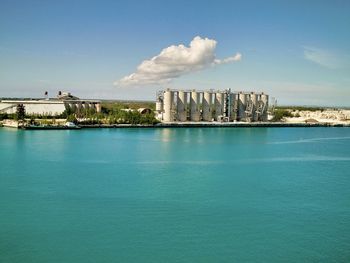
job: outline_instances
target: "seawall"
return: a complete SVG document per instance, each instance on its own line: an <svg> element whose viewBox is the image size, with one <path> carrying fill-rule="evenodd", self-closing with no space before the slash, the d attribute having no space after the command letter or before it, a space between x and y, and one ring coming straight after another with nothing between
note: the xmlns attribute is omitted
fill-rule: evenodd
<svg viewBox="0 0 350 263"><path fill-rule="evenodd" d="M43 130L74 129L107 128L224 128L272 128L305 127L350 127L350 123L295 123L273 122L264 122L244 123L240 122L234 123L219 123L207 122L209 123L201 122L190 122L178 123L173 123L160 123L153 125L145 124L147 125L137 124L104 124L84 125L80 125L74 128L63 126L37 126L19 127L16 125L3 125L3 127L8 127L29 130Z"/></svg>
<svg viewBox="0 0 350 263"><path fill-rule="evenodd" d="M107 125L103 124L97 125L78 125L82 128L197 128L202 128L225 127L232 128L249 127L350 127L350 123L348 124L321 123L295 123L273 122L266 122L244 123L219 123L207 122L209 123L203 122L182 122L184 123L176 122L171 123L160 123L153 125L144 125L136 124L138 125L128 124L121 124Z"/></svg>

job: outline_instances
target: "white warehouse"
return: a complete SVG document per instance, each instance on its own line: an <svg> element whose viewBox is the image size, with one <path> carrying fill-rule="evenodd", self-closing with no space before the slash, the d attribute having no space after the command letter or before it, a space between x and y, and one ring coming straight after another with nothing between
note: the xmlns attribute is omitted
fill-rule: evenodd
<svg viewBox="0 0 350 263"><path fill-rule="evenodd" d="M22 104L25 108L26 114L30 115L33 114L37 114L45 116L57 116L63 113L68 108L75 112L76 111L82 109L93 109L97 112L101 112L101 102L97 100L82 100L78 98L73 96L67 92L59 92L57 98L51 99L52 98L40 99L12 100L0 100L0 113L5 113L12 114L16 112L17 105Z"/></svg>

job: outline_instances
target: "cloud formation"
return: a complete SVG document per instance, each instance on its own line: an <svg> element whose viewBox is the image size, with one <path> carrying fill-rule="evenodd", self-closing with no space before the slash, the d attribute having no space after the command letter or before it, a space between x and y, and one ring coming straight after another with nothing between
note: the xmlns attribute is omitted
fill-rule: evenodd
<svg viewBox="0 0 350 263"><path fill-rule="evenodd" d="M313 47L304 47L304 58L308 60L318 64L324 67L326 67L332 69L338 68L340 66L340 62L338 57L333 53L327 50L322 49Z"/></svg>
<svg viewBox="0 0 350 263"><path fill-rule="evenodd" d="M198 71L206 67L235 62L241 60L242 55L238 53L233 56L222 59L216 59L215 52L217 41L215 40L196 36L190 43L189 47L182 45L173 45L166 48L161 51L160 54L148 60L143 61L137 68L135 72L122 78L113 84L120 86L130 86L152 84L160 84L167 83L185 74L192 72Z"/></svg>

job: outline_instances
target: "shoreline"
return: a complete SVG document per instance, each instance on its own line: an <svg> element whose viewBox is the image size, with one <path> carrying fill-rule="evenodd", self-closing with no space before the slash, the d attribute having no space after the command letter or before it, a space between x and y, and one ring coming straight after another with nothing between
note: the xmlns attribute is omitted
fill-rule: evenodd
<svg viewBox="0 0 350 263"><path fill-rule="evenodd" d="M194 122L188 122L184 123L176 122L171 123L160 123L153 125L129 124L113 124L111 125L107 124L85 125L78 125L77 127L57 126L38 126L16 127L4 125L0 126L1 127L18 129L23 130L77 130L86 129L121 128L294 128L301 127L299 128L314 127L350 127L350 123L297 123L275 122L267 122L245 123L241 122L229 123L224 123L202 122L198 123Z"/></svg>
<svg viewBox="0 0 350 263"><path fill-rule="evenodd" d="M199 123L192 122L182 123L177 123L161 123L153 125L136 125L128 124L106 125L79 125L79 127L83 128L257 128L262 127L260 128L273 127L350 127L350 124L345 124L323 123L290 123L278 122L274 123L268 122L244 123L203 123L205 122Z"/></svg>

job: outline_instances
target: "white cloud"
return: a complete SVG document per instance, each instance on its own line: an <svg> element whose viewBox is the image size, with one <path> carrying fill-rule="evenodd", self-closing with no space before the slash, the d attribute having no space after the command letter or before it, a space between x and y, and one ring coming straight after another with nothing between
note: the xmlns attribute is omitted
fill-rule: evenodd
<svg viewBox="0 0 350 263"><path fill-rule="evenodd" d="M233 62L240 61L242 57L243 56L239 53L236 54L236 55L229 57L226 58L221 60L220 59L216 59L214 60L214 64L225 64Z"/></svg>
<svg viewBox="0 0 350 263"><path fill-rule="evenodd" d="M322 49L313 47L304 47L304 58L308 60L318 64L325 67L333 69L338 68L340 65L340 61L338 57L333 53L327 50Z"/></svg>
<svg viewBox="0 0 350 263"><path fill-rule="evenodd" d="M240 61L242 56L239 52L233 56L222 59L216 59L215 52L217 41L212 39L204 38L197 36L190 43L189 47L182 45L173 45L166 48L161 51L160 54L148 60L143 61L137 68L136 72L124 77L113 84L120 86L130 86L150 84L158 84L167 83L180 76L188 73L197 71L207 67L212 66Z"/></svg>

